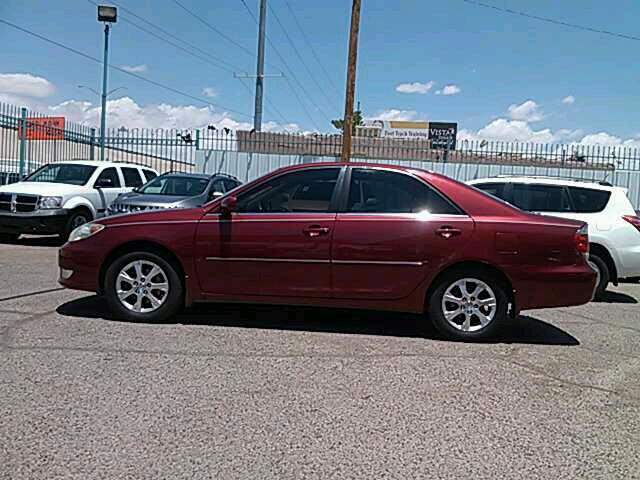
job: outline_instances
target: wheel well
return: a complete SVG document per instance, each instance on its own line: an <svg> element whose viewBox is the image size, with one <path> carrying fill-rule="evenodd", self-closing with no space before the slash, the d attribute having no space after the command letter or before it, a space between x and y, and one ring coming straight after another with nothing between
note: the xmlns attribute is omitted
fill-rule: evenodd
<svg viewBox="0 0 640 480"><path fill-rule="evenodd" d="M151 241L134 241L120 245L110 252L102 263L99 275L99 284L100 292L104 292L104 284L106 273L109 267L119 256L136 251L141 251L155 254L161 257L168 262L171 266L175 268L181 281L183 289L183 293L186 294L185 271L180 261L176 255L167 248L161 245Z"/></svg>
<svg viewBox="0 0 640 480"><path fill-rule="evenodd" d="M71 211L72 212L77 212L81 211L88 214L88 216L90 220L93 219L93 215L90 209L87 207L83 205L79 205L81 206L74 207Z"/></svg>
<svg viewBox="0 0 640 480"><path fill-rule="evenodd" d="M607 248L600 244L594 243L590 243L589 247L591 253L600 258L606 265L609 270L610 276L610 280L614 285L618 285L618 275L615 263L612 257Z"/></svg>
<svg viewBox="0 0 640 480"><path fill-rule="evenodd" d="M434 278L429 287L426 294L424 308L427 308L428 301L432 296L434 291L445 276L458 271L463 271L467 272L471 270L482 271L494 277L507 296L510 304L509 315L514 316L517 311L513 289L511 282L504 272L497 268L484 262L476 261L464 261L449 266L443 270Z"/></svg>

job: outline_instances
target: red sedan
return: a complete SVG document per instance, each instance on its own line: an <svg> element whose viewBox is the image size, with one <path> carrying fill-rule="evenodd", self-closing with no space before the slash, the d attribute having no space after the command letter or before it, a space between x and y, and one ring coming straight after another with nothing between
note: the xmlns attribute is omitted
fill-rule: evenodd
<svg viewBox="0 0 640 480"><path fill-rule="evenodd" d="M144 212L101 219L76 229L59 253L60 283L68 288L103 293L113 311L125 320L157 322L172 318L180 308L198 302L261 302L273 304L315 305L424 313L450 338L475 339L491 335L502 322L526 309L579 305L592 300L597 276L587 262L589 243L585 223L526 213L480 191L442 175L407 167L351 163L347 164L322 163L283 168L241 186L201 208Z"/></svg>

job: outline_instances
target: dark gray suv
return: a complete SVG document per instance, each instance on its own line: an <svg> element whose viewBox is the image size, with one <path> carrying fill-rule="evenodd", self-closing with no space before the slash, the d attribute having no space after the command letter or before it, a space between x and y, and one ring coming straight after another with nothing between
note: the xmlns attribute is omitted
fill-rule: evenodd
<svg viewBox="0 0 640 480"><path fill-rule="evenodd" d="M144 185L130 192L119 195L108 208L106 216L131 213L157 209L174 208L191 208L198 207L222 195L240 185L241 183L237 178L224 174L216 174L212 175L183 173L166 173L155 178Z"/></svg>

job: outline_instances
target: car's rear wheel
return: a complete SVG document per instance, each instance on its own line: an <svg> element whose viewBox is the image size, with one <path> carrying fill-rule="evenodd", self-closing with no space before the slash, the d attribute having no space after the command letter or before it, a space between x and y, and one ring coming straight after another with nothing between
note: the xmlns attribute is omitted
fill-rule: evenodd
<svg viewBox="0 0 640 480"><path fill-rule="evenodd" d="M489 273L480 270L469 272L454 272L444 277L435 289L429 301L428 314L437 329L443 334L449 338L457 340L474 340L486 338L492 336L500 326L506 317L508 308L508 298L499 282Z"/></svg>
<svg viewBox="0 0 640 480"><path fill-rule="evenodd" d="M139 322L163 322L174 316L180 310L183 289L181 281L176 269L167 260L154 253L141 251L131 253L118 258L109 266L105 276L104 291L108 303L112 311L121 319Z"/></svg>
<svg viewBox="0 0 640 480"><path fill-rule="evenodd" d="M610 273L608 268L605 262L601 258L593 254L589 254L588 262L592 268L596 271L597 277L595 294L595 298L601 296L605 291L607 287L610 280Z"/></svg>

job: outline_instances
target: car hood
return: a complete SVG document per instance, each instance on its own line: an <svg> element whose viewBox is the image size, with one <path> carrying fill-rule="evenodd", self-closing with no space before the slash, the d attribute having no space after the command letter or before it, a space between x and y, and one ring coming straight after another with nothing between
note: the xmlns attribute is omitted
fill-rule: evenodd
<svg viewBox="0 0 640 480"><path fill-rule="evenodd" d="M176 196L138 193L134 192L131 192L118 196L114 203L145 206L162 205L167 205L180 204L195 197L185 196Z"/></svg>
<svg viewBox="0 0 640 480"><path fill-rule="evenodd" d="M86 186L82 186L48 182L18 182L6 185L0 187L0 193L11 193L46 196L67 196L86 192L87 188Z"/></svg>
<svg viewBox="0 0 640 480"><path fill-rule="evenodd" d="M145 211L131 214L122 214L101 218L95 222L107 225L124 225L132 223L137 224L148 222L153 223L188 221L199 220L206 211L200 207L195 208L177 209L166 209Z"/></svg>

